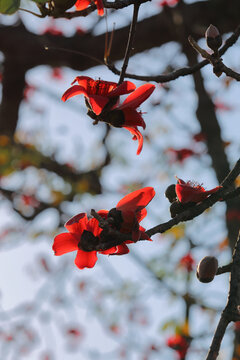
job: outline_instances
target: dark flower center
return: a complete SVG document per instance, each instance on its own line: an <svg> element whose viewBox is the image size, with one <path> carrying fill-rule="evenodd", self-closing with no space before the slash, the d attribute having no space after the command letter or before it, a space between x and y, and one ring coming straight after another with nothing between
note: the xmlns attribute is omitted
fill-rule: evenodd
<svg viewBox="0 0 240 360"><path fill-rule="evenodd" d="M89 231L85 230L84 230L82 234L81 239L78 244L78 248L84 251L94 251L99 242L99 238L93 235L93 233Z"/></svg>
<svg viewBox="0 0 240 360"><path fill-rule="evenodd" d="M109 224L113 227L117 229L115 230L120 230L121 226L122 226L123 220L121 211L116 209L117 208L112 208L108 213L108 218Z"/></svg>
<svg viewBox="0 0 240 360"><path fill-rule="evenodd" d="M124 114L122 110L113 110L108 112L104 115L103 120L108 123L115 127L122 127L124 125L125 121L125 119Z"/></svg>

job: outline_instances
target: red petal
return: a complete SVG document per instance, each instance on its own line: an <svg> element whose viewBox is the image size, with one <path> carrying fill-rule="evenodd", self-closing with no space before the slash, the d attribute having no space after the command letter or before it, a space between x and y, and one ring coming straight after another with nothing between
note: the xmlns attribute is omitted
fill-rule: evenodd
<svg viewBox="0 0 240 360"><path fill-rule="evenodd" d="M131 94L130 94L120 107L119 109L123 109L127 107L130 107L135 109L139 106L151 95L155 88L155 85L149 84L144 84L138 88Z"/></svg>
<svg viewBox="0 0 240 360"><path fill-rule="evenodd" d="M76 82L78 82L78 85L82 86L87 91L89 87L90 84L90 86L95 83L95 79L94 81L91 77L85 76L77 76L71 84L72 85Z"/></svg>
<svg viewBox="0 0 240 360"><path fill-rule="evenodd" d="M114 255L123 255L129 253L129 249L126 244L123 243L123 244L117 246L117 250Z"/></svg>
<svg viewBox="0 0 240 360"><path fill-rule="evenodd" d="M140 222L145 218L147 214L147 210L145 208L141 210L136 213L136 217L138 221L139 222Z"/></svg>
<svg viewBox="0 0 240 360"><path fill-rule="evenodd" d="M155 192L153 187L146 187L141 189L140 189L133 192L127 195L122 199L119 201L116 207L117 210L125 211L129 211L138 212L145 208L155 195Z"/></svg>
<svg viewBox="0 0 240 360"><path fill-rule="evenodd" d="M95 3L97 7L98 13L98 15L103 16L104 14L104 8L102 0L94 0Z"/></svg>
<svg viewBox="0 0 240 360"><path fill-rule="evenodd" d="M105 96L95 95L92 95L88 96L88 99L93 111L96 115L99 115L102 111L105 106L109 101L109 97Z"/></svg>
<svg viewBox="0 0 240 360"><path fill-rule="evenodd" d="M75 259L75 265L80 269L86 268L84 267L90 268L94 267L95 264L97 260L97 253L96 251L86 252L82 250L79 249L77 253L77 255Z"/></svg>
<svg viewBox="0 0 240 360"><path fill-rule="evenodd" d="M114 255L116 253L117 249L117 247L115 246L113 247L103 251L99 251L99 253L107 255Z"/></svg>
<svg viewBox="0 0 240 360"><path fill-rule="evenodd" d="M132 108L128 107L123 110L125 122L124 121L124 125L129 126L141 126L144 130L146 127L146 125L142 117L139 112Z"/></svg>
<svg viewBox="0 0 240 360"><path fill-rule="evenodd" d="M89 220L87 226L86 230L92 232L94 236L99 236L102 230L99 226L99 223L97 219L93 218Z"/></svg>
<svg viewBox="0 0 240 360"><path fill-rule="evenodd" d="M65 224L65 228L71 233L76 233L80 235L80 237L82 233L86 228L88 220L87 215L86 213L79 213L68 220Z"/></svg>
<svg viewBox="0 0 240 360"><path fill-rule="evenodd" d="M97 212L102 218L106 219L108 215L109 211L107 210L100 210Z"/></svg>
<svg viewBox="0 0 240 360"><path fill-rule="evenodd" d="M83 94L84 96L88 96L88 95L86 91L83 87L78 85L75 85L65 91L64 95L63 93L61 100L65 102L67 100L72 97L76 95Z"/></svg>
<svg viewBox="0 0 240 360"><path fill-rule="evenodd" d="M108 94L112 96L111 97L115 96L119 96L121 95L130 93L136 89L136 85L129 81L124 81L123 83L118 86Z"/></svg>
<svg viewBox="0 0 240 360"><path fill-rule="evenodd" d="M91 1L89 0L77 0L75 4L77 10L80 11L86 9L91 3Z"/></svg>
<svg viewBox="0 0 240 360"><path fill-rule="evenodd" d="M141 153L143 145L143 137L139 130L137 128L133 127L130 127L122 126L129 131L130 131L133 136L132 140L138 140L138 144L137 155L139 155Z"/></svg>
<svg viewBox="0 0 240 360"><path fill-rule="evenodd" d="M71 234L67 233L61 233L54 238L54 242L52 248L56 256L59 256L69 252L74 251L78 249L78 239Z"/></svg>

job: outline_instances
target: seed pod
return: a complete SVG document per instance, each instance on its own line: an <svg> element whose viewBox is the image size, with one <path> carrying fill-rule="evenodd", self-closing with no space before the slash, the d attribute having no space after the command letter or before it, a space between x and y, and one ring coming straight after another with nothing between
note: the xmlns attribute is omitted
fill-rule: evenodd
<svg viewBox="0 0 240 360"><path fill-rule="evenodd" d="M199 263L197 267L196 275L199 281L205 283L211 282L214 278L217 272L218 268L218 261L215 257L211 256L205 256Z"/></svg>
<svg viewBox="0 0 240 360"><path fill-rule="evenodd" d="M222 38L220 34L218 29L214 26L211 24L208 28L205 33L205 36L208 47L214 51L217 51L222 44Z"/></svg>
<svg viewBox="0 0 240 360"><path fill-rule="evenodd" d="M174 203L172 202L176 201L177 197L175 189L176 185L174 184L170 184L172 185L169 185L165 191L165 195L167 199L168 199L170 203Z"/></svg>

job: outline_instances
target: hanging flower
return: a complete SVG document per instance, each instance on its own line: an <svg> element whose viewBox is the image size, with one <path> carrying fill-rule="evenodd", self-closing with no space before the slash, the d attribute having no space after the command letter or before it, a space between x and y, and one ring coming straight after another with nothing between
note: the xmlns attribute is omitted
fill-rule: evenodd
<svg viewBox="0 0 240 360"><path fill-rule="evenodd" d="M91 0L77 0L75 4L76 9L79 11L86 9L88 6L92 4L92 2ZM103 16L104 14L104 8L102 0L94 0L93 2L94 2L96 6L98 11L98 15Z"/></svg>
<svg viewBox="0 0 240 360"><path fill-rule="evenodd" d="M53 250L55 255L59 256L72 251L77 251L75 262L76 266L81 269L86 267L91 268L94 266L97 260L97 252L107 255L120 255L127 254L129 250L126 244L135 242L141 239L150 240L144 229L138 223L148 214L145 208L155 195L155 190L151 187L146 187L129 194L119 201L116 207L109 211L105 210L98 211L98 213L103 219L107 219L110 227L122 233L132 233L132 240L125 241L119 245L111 247L106 250L94 250L101 240L104 231L101 227L100 229L98 220L94 218L88 220L87 213L81 213L71 218L65 225L66 229L70 232L60 234L55 237L53 245ZM93 249L92 251L83 251L84 244L86 244Z"/></svg>
<svg viewBox="0 0 240 360"><path fill-rule="evenodd" d="M138 140L138 145L137 154L140 154L143 144L143 137L137 127L140 126L145 129L146 125L141 115L141 112L136 109L151 95L155 88L155 86L151 84L145 84L136 89L136 87L131 81L125 81L119 85L114 82L99 80L93 80L92 78L84 76L79 76L72 82L73 86L66 91L62 96L62 100L65 101L76 95L83 94L85 97L88 108L103 121L108 123L115 127L122 127L130 131L133 136L133 140ZM118 99L120 95L128 94L131 93L122 104L118 105ZM106 111L106 107L112 99L113 101L112 107ZM79 85L73 85L77 81Z"/></svg>
<svg viewBox="0 0 240 360"><path fill-rule="evenodd" d="M143 143L143 137L139 130L138 130L137 126L141 126L145 130L146 125L141 115L142 115L141 111L137 111L137 108L151 95L155 88L155 85L149 84L144 84L131 93L125 100L121 105L115 106L113 110L109 111L105 116L104 114L104 120L112 125L116 127L122 127L130 131L133 136L133 140L138 140L138 144L137 155L139 155L142 149Z"/></svg>
<svg viewBox="0 0 240 360"><path fill-rule="evenodd" d="M221 187L222 186L218 186L208 191L205 190L201 185L193 183L189 180L186 184L182 179L177 178L177 183L175 188L178 199L181 203L193 202L197 203L202 201L208 197L209 195L214 193L218 191Z"/></svg>

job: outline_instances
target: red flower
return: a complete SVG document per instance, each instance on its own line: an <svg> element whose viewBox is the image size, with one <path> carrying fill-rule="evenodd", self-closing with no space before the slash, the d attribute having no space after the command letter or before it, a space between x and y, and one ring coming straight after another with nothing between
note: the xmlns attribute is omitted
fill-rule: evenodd
<svg viewBox="0 0 240 360"><path fill-rule="evenodd" d="M192 150L187 148L178 149L178 150L173 148L169 148L165 151L171 153L174 157L173 161L179 161L181 163L186 159L191 156L196 155L198 155L198 153L194 153L196 152Z"/></svg>
<svg viewBox="0 0 240 360"><path fill-rule="evenodd" d="M179 1L180 0L162 0L161 2L160 0L159 6L163 7L165 6L169 7L167 6L172 6L176 5Z"/></svg>
<svg viewBox="0 0 240 360"><path fill-rule="evenodd" d="M80 11L85 9L90 5L92 4L92 1L90 0L77 0L75 4L77 10ZM94 0L94 2L96 6L98 11L98 15L103 16L104 14L104 8L102 0Z"/></svg>
<svg viewBox="0 0 240 360"><path fill-rule="evenodd" d="M178 355L180 360L185 358L187 352L189 347L189 343L186 339L186 338L178 334L174 335L167 339L167 346L168 346L176 351Z"/></svg>
<svg viewBox="0 0 240 360"><path fill-rule="evenodd" d="M119 201L116 207L109 211L105 210L98 211L98 214L103 218L109 220L109 226L123 233L132 233L132 240L125 241L120 245L115 246L103 251L98 251L100 254L115 255L120 255L127 254L129 250L126 244L134 242L140 239L150 239L145 232L145 229L139 226L139 222L146 216L147 212L145 208L155 195L155 190L151 187L146 187L129 194ZM92 244L93 249L99 242L102 230L99 226L98 220L94 218L89 220L86 213L81 213L68 220L65 226L69 233L63 233L56 236L53 245L53 250L57 256L59 256L69 252L77 250L77 255L75 259L75 263L78 268L82 269L86 267L91 268L94 266L97 260L97 251L86 251L82 250L81 245L83 242Z"/></svg>
<svg viewBox="0 0 240 360"><path fill-rule="evenodd" d="M218 186L208 191L205 190L201 185L192 183L193 182L189 181L186 183L181 179L177 178L178 182L176 185L176 188L175 188L178 199L181 203L193 202L197 203L202 201L206 198L211 194L217 192L221 187L222 186Z"/></svg>
<svg viewBox="0 0 240 360"><path fill-rule="evenodd" d="M181 258L179 262L180 266L184 267L188 272L191 272L192 271L195 264L195 261L192 256L191 253L187 253L186 255Z"/></svg>
<svg viewBox="0 0 240 360"><path fill-rule="evenodd" d="M87 100L89 105L94 113L98 116L102 111L111 98L117 97L124 94L127 94L135 90L136 86L130 81L125 81L119 85L116 84L118 83L101 80L93 80L92 78L85 76L79 76L74 79L71 85L78 81L78 85L75 85L70 88L63 94L62 99L64 102L70 98L76 95L83 94Z"/></svg>
<svg viewBox="0 0 240 360"><path fill-rule="evenodd" d="M83 94L91 111L97 115L99 119L108 123L116 127L123 127L129 131L130 131L133 136L133 140L138 140L138 145L137 154L140 154L143 144L143 139L142 135L136 126L140 126L145 129L146 125L141 115L136 109L151 95L155 88L155 86L151 84L144 84L137 89L133 83L129 81L124 81L122 84L118 85L114 82L99 80L96 81L89 77L84 76L80 76L75 78L72 84L73 84L77 81L79 85L75 85L70 88L63 94L62 99L64 101L76 95ZM117 99L121 95L127 94L132 92L120 106L115 102L112 107L107 113L102 112L111 99Z"/></svg>

